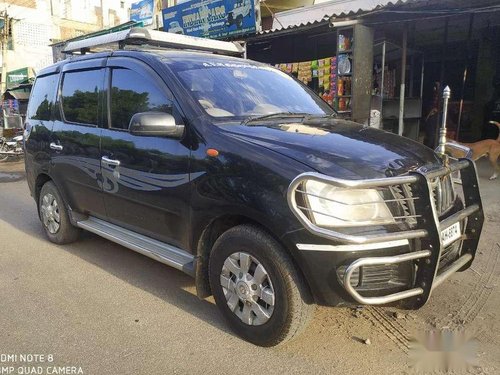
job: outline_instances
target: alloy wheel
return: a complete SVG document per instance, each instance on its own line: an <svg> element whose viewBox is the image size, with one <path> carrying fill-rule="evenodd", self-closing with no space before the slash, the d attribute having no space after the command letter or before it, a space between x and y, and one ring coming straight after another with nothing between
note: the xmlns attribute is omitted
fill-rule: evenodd
<svg viewBox="0 0 500 375"><path fill-rule="evenodd" d="M220 281L227 304L230 310L245 324L257 326L266 323L271 317L273 313L275 302L275 292L269 274L261 263L253 256L244 252L236 252L227 257L223 265L220 277Z"/></svg>
<svg viewBox="0 0 500 375"><path fill-rule="evenodd" d="M51 234L57 233L60 227L60 218L59 207L57 201L53 195L49 193L43 196L40 210L41 210L42 221L44 225Z"/></svg>

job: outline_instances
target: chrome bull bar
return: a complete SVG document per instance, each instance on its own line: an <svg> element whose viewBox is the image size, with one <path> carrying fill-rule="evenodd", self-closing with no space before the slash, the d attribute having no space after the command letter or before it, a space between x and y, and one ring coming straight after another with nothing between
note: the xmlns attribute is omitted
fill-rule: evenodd
<svg viewBox="0 0 500 375"><path fill-rule="evenodd" d="M351 277L356 270L363 266L372 265L378 265L393 264L418 259L425 257L429 257L431 254L430 250L425 250L412 253L403 254L395 256L361 258L355 261L348 267L344 276L344 285L346 289L357 302L364 304L386 304L394 301L419 295L424 293L423 289L419 287L399 292L384 296L372 297L364 297L360 295L350 283Z"/></svg>
<svg viewBox="0 0 500 375"><path fill-rule="evenodd" d="M415 296L417 303L414 305L421 306L428 300L432 291L458 270L462 269L473 260L477 246L482 225L483 218L481 201L479 195L477 177L474 165L471 160L463 160L448 167L422 174L427 181L460 170L464 170L464 174L468 177L464 190L465 207L439 222L434 206L427 220L433 222L427 228L429 236L421 239L424 250L387 257L371 257L361 258L355 261L348 267L344 276L344 287L354 300L363 304L377 305L386 304ZM360 267L369 265L393 264L414 260L418 261L423 271L418 275L414 288L383 296L367 297L360 295L350 283L352 274ZM470 221L463 230L463 236L456 241L463 241L463 250L460 256L438 274L438 269L443 246L440 236L441 231L458 222L462 222L466 219ZM418 259L425 260L425 264Z"/></svg>
<svg viewBox="0 0 500 375"><path fill-rule="evenodd" d="M426 171L420 170L405 176L366 180L342 180L311 173L300 175L292 182L288 191L288 202L295 215L308 231L324 238L347 244L370 244L403 239L418 239L421 246L412 252L391 256L379 256L358 258L348 265L342 280L345 289L355 301L362 304L381 305L405 299L410 308L417 308L425 304L433 290L454 273L469 266L475 255L484 218L478 187L477 175L474 163L468 159L460 159L441 168ZM336 186L355 188L373 188L405 183L410 184L419 200L421 217L416 228L397 232L359 236L350 234L348 235L330 228L321 228L312 223L297 205L294 195L302 182L308 178L331 183ZM351 284L351 277L360 267L374 265L395 264L407 261L418 262L419 266L415 274L415 280L412 288L387 295L366 297L360 294ZM451 174L457 171L461 171L463 183L464 208L440 221L432 196L431 180ZM462 237L455 241L462 241L462 249L458 258L438 273L440 258L444 248L441 238L441 231L458 222L463 222Z"/></svg>
<svg viewBox="0 0 500 375"><path fill-rule="evenodd" d="M424 289L420 287L416 287L411 289L383 296L371 297L365 297L359 294L351 284L350 281L353 274L356 270L363 266L372 265L378 265L393 264L428 257L432 254L430 250L425 250L416 252L386 257L361 258L355 261L348 267L344 276L344 286L351 296L358 302L362 304L373 305L381 305L390 303L395 301L420 295L424 293ZM436 276L432 285L432 289L436 288L450 276L472 260L472 254L464 254L449 266L440 274Z"/></svg>

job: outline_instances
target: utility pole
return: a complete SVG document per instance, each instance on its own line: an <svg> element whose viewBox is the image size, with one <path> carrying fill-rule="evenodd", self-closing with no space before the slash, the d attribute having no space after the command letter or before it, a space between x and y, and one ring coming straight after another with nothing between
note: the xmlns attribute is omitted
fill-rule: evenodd
<svg viewBox="0 0 500 375"><path fill-rule="evenodd" d="M3 95L5 93L7 86L7 51L8 47L10 22L7 11L4 11L2 15L3 25L2 33L1 37L2 51L2 60L1 83L1 90L0 95Z"/></svg>

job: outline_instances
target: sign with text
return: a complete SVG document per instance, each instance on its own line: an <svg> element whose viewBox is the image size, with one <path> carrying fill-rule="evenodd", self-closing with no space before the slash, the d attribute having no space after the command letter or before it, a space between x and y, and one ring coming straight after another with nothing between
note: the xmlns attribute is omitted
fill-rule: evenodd
<svg viewBox="0 0 500 375"><path fill-rule="evenodd" d="M6 83L7 88L11 88L21 84L28 83L30 79L30 78L34 78L35 76L33 69L29 67L24 67L26 68L23 68L7 72L7 85Z"/></svg>
<svg viewBox="0 0 500 375"><path fill-rule="evenodd" d="M145 27L153 23L153 14L154 0L141 0L143 1L136 2L131 5L130 16L130 20L137 22L142 22Z"/></svg>
<svg viewBox="0 0 500 375"><path fill-rule="evenodd" d="M254 0L193 0L162 10L164 30L169 32L199 37L205 37L215 39L221 39L234 36L255 33L260 27L260 5L256 8Z"/></svg>

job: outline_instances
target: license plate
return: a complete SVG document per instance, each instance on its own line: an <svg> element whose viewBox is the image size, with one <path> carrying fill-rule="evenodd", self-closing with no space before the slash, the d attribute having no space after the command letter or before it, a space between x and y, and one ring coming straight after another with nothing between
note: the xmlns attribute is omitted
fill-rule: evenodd
<svg viewBox="0 0 500 375"><path fill-rule="evenodd" d="M461 237L460 223L458 222L441 231L441 241L443 245L443 247L445 247L452 243Z"/></svg>

